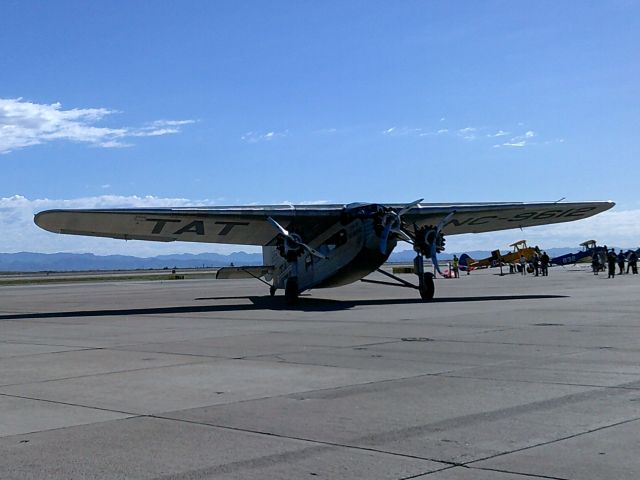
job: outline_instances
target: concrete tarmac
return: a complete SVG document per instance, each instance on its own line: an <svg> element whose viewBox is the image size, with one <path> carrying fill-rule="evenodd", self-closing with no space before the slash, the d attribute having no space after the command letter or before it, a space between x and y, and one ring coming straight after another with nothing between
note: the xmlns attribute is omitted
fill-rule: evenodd
<svg viewBox="0 0 640 480"><path fill-rule="evenodd" d="M534 478L567 479L640 479L640 275L594 276L588 270L554 267L548 277L497 275L495 269L475 272L460 279L437 279L435 302L422 304L414 290L361 283L302 295L299 307L287 310L281 297L269 298L266 286L254 280L194 280L36 285L0 287L0 478L5 479L332 479L527 480Z"/></svg>

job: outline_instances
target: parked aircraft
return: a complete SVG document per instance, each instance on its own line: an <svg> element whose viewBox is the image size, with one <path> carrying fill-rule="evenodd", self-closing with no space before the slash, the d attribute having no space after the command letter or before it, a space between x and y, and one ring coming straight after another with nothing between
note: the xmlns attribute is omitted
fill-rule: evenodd
<svg viewBox="0 0 640 480"><path fill-rule="evenodd" d="M34 222L43 229L57 233L106 237L129 240L178 241L255 245L263 246L264 265L259 267L225 268L218 271L218 279L252 276L269 285L271 296L279 289L284 289L287 303L296 303L300 293L305 290L344 285L361 279L376 270L396 281L397 285L417 289L424 300L433 299L435 288L432 274L424 271L424 257L431 257L437 270L437 253L444 251L445 235L486 232L579 220L607 210L614 206L614 202L546 203L424 204L419 200L406 204L355 203L346 205L300 205L139 209L92 210L51 210L38 213ZM414 264L417 281L416 285L380 269L400 239L411 243L416 253Z"/></svg>
<svg viewBox="0 0 640 480"><path fill-rule="evenodd" d="M461 255L460 263L467 269L485 268L502 263L503 264L518 263L521 256L524 256L527 261L530 261L533 256L541 253L538 247L528 247L526 241L527 240L520 240L509 245L513 250L503 256L499 250L492 251L492 256L479 260L475 260L470 256L465 254Z"/></svg>
<svg viewBox="0 0 640 480"><path fill-rule="evenodd" d="M606 261L605 247L598 247L595 240L588 240L579 244L583 250L574 253L570 253L558 256L551 259L551 264L556 265L569 265L582 262L587 262L591 261L594 254L599 255L599 265L605 265Z"/></svg>

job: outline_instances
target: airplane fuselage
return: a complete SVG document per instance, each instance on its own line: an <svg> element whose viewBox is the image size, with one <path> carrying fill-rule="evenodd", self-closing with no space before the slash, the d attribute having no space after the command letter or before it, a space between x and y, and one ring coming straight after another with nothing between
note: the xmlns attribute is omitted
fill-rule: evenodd
<svg viewBox="0 0 640 480"><path fill-rule="evenodd" d="M375 229L374 220L356 218L347 223L337 222L317 237L307 243L327 258L319 258L307 252L302 253L294 262L288 261L279 254L276 247L271 246L263 247L264 264L273 266L273 284L275 288L285 288L287 279L296 277L299 291L340 286L354 282L366 276L377 269L386 261L396 244L396 240L389 241L384 255L380 250L380 238Z"/></svg>

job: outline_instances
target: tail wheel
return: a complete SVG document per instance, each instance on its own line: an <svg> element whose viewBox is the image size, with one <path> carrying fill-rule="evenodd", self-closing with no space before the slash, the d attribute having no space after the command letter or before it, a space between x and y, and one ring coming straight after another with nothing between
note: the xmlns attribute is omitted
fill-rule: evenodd
<svg viewBox="0 0 640 480"><path fill-rule="evenodd" d="M435 290L434 278L432 273L428 272L423 274L423 280L420 285L419 290L421 298L425 301L429 301L434 298Z"/></svg>
<svg viewBox="0 0 640 480"><path fill-rule="evenodd" d="M298 302L298 297L299 293L297 280L293 278L289 278L286 283L285 290L285 300L288 305L296 305Z"/></svg>

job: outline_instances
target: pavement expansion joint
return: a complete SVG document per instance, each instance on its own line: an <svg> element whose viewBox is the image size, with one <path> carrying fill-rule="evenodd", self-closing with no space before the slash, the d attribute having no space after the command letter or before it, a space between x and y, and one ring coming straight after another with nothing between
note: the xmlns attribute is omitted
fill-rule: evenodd
<svg viewBox="0 0 640 480"><path fill-rule="evenodd" d="M372 447L333 442L275 433L257 430L230 426L192 420L174 418L155 414L152 414L145 417L199 425L244 433L249 433L264 436L298 441L321 446L341 448L370 452L398 457L435 462L447 465L451 467L458 466L464 466L463 464L446 460L442 460L414 455L395 452Z"/></svg>
<svg viewBox="0 0 640 480"><path fill-rule="evenodd" d="M457 375L455 369L454 371L448 372L428 374L427 375L450 378L455 378L471 380L485 380L501 382L511 382L527 384L554 385L571 386L600 389L620 389L632 391L640 389L640 383L638 380L620 385L606 385L560 382L537 380L509 379L489 377L490 376L475 376ZM629 374L617 373L617 375L626 375L638 378L638 374ZM553 371L552 369L544 369L546 370ZM471 367L472 369L479 367Z"/></svg>
<svg viewBox="0 0 640 480"><path fill-rule="evenodd" d="M593 349L595 350L600 349L613 348L608 346L579 346L567 344L547 344L533 343L517 342L495 341L462 340L451 339L445 341L460 343L476 343L488 345L498 345L521 346L526 346L546 348L552 347L559 348L576 348Z"/></svg>
<svg viewBox="0 0 640 480"><path fill-rule="evenodd" d="M450 464L452 465L447 465L443 468L430 471L417 474L399 478L398 480L411 480L415 479L426 478L427 476L455 468L461 467L465 467L461 465Z"/></svg>
<svg viewBox="0 0 640 480"><path fill-rule="evenodd" d="M5 360L10 358L13 359L22 358L22 359L48 355L64 354L66 353L77 352L96 351L103 350L103 348L85 347L63 347L66 350L33 353L25 354L21 354L13 355L9 357L0 357L0 361ZM43 345L48 346L61 347L57 345L39 344L29 343L22 343L8 342L11 343L21 345ZM6 385L0 385L1 386L8 386ZM6 342L0 342L1 344Z"/></svg>
<svg viewBox="0 0 640 480"><path fill-rule="evenodd" d="M640 417L634 417L636 418L629 419L592 429L561 437L555 439L516 449L499 453L467 462L464 463L465 466L470 466L477 462L489 460L507 455L524 451L543 446L549 445L579 437L593 433L639 421ZM481 467L472 467L476 469Z"/></svg>
<svg viewBox="0 0 640 480"><path fill-rule="evenodd" d="M533 478L536 478L552 480L573 480L566 477L560 477L543 475L507 470L490 468L486 467L470 467L466 465L463 467L473 470L480 470L484 471L502 473L521 476Z"/></svg>
<svg viewBox="0 0 640 480"><path fill-rule="evenodd" d="M138 413L128 412L119 410L87 405L76 403L53 400L14 394L0 393L0 396L5 397L12 398L16 398L28 400L37 401L53 404L84 408L96 410L127 415L130 417L142 417L146 416Z"/></svg>
<svg viewBox="0 0 640 480"><path fill-rule="evenodd" d="M134 347L139 346L143 346L147 344L137 344L135 345L130 345L118 346L110 347L109 350L118 351L132 352L139 353L145 353L163 355L170 355L190 357L200 357L204 358L224 360L235 359L232 357L217 355L206 354L198 353L198 354L179 352L158 351L152 350L141 350Z"/></svg>
<svg viewBox="0 0 640 480"><path fill-rule="evenodd" d="M108 375L145 371L186 365L183 363L177 363L173 364L164 364L160 365L136 368L132 369L116 370L105 372L92 373L81 375L67 377L53 378L35 381L30 381L22 383L4 384L0 384L0 388L10 387L24 385L29 385L44 384L54 382L69 380L74 380L84 378L110 376ZM196 365L210 362L210 357L206 357L206 359L199 362L192 362L188 365ZM67 353L65 352L54 352L57 353ZM143 352L146 353L155 353L153 352Z"/></svg>
<svg viewBox="0 0 640 480"><path fill-rule="evenodd" d="M533 402L491 411L484 411L445 419L430 423L377 433L352 440L356 443L365 442L370 445L375 444L385 444L400 440L418 437L428 433L436 432L459 427L472 428L478 425L502 419L510 418L526 412L550 410L558 406L593 399L594 395L610 393L606 390L598 389ZM639 420L640 416L630 419L553 440L511 451L505 452L464 463L465 465L479 461L543 445L616 426Z"/></svg>
<svg viewBox="0 0 640 480"><path fill-rule="evenodd" d="M55 347L71 348L84 349L105 349L105 347L97 347L85 345L70 345L66 344L50 343L34 341L7 340L0 341L0 343L22 345L33 345Z"/></svg>

